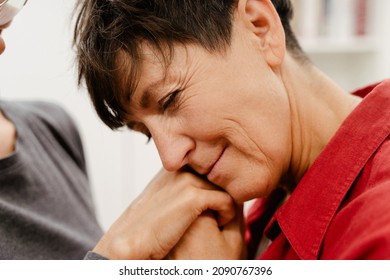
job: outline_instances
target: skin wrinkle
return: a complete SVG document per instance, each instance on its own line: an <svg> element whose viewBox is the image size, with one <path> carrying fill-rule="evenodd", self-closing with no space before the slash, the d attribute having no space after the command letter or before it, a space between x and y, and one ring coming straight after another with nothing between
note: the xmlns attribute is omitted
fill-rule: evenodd
<svg viewBox="0 0 390 280"><path fill-rule="evenodd" d="M165 50L158 50L154 48L146 48L153 53L148 52L146 53L144 52L140 55L144 57L139 61L143 62L148 61L153 63L156 59L163 70L163 76L160 80L149 85L142 95L142 98L138 101L138 106L147 110L150 96L151 95L163 87L166 86L167 80L175 80L169 72L171 62L173 58L173 54ZM129 95L128 99L131 100L131 98L137 90L137 88L134 88L133 93ZM141 44L149 46L149 44L145 42ZM128 56L124 56L127 58L123 60L129 61ZM140 79L137 79L137 86L139 83ZM164 54L169 53L169 58ZM129 102L128 107L129 108L131 107ZM141 63L141 67L145 63ZM128 88L132 88L129 85ZM142 72L142 70L138 72ZM174 88L175 86L171 86ZM126 88L126 82L125 85Z"/></svg>
<svg viewBox="0 0 390 280"><path fill-rule="evenodd" d="M144 62L148 60L154 61L156 58L160 65L164 65L164 69L168 69L172 58L173 54L171 50L168 51L161 48L148 48L146 49L153 51L148 53L141 52L140 55L142 58L138 62L138 71L136 67L135 72L132 72L132 63L134 63L134 59L132 60L128 55L124 48L122 48L116 52L116 64L120 63L121 65L116 69L115 74L116 72L115 78L118 82L119 88L119 92L115 95L119 95L119 100L124 103L121 107L131 109L131 100L134 94L137 90L140 80L140 73L142 73L144 66ZM143 41L138 48L143 51L144 46L149 46L148 42ZM167 71L164 71L164 76L162 80L166 80ZM131 118L132 112L128 111L128 118ZM129 122L129 120L125 118L125 122ZM142 99L140 102L142 108Z"/></svg>
<svg viewBox="0 0 390 280"><path fill-rule="evenodd" d="M309 158L310 152L305 152L310 149L310 145L304 145L304 137L300 134L303 132L302 125L305 119L297 112L299 111L295 97L292 91L291 87L286 87L286 93L287 93L292 122L290 127L291 129L290 133L291 137L291 155L290 166L291 170L287 173L291 173L291 175L288 175L294 178L293 188L301 177L299 170L306 170L307 164L303 164L306 162L304 158ZM298 159L296 159L296 153L294 147L303 147L303 148L300 154L302 156ZM298 63L307 70L311 65L307 63L307 59L303 62ZM285 72L281 71L280 75L283 80L287 79L284 74ZM287 179L288 182L292 180ZM293 164L295 160L296 164ZM295 165L298 168L294 168ZM288 78L289 73L287 73ZM290 183L286 185L291 185ZM292 175L297 174L299 175ZM299 142L299 144L296 143Z"/></svg>
<svg viewBox="0 0 390 280"><path fill-rule="evenodd" d="M251 139L249 136L247 137L249 145L248 151L249 150L253 149L249 147L255 146L259 152L260 150L259 154L263 156L261 161L266 163L266 164L268 168L266 169L268 173L269 176L271 177L270 169L271 171L273 166L270 162L270 157L266 155L268 154L261 148L261 146L257 144L255 140ZM233 119L225 118L224 119L224 120L232 122L236 124L238 129L237 132L239 135L246 135L245 131L238 122ZM265 187L266 189L266 193L267 193L271 192L272 186ZM231 135L237 135L236 131L232 131ZM253 163L252 166L254 165Z"/></svg>
<svg viewBox="0 0 390 280"><path fill-rule="evenodd" d="M290 172L293 174L298 174L298 169L302 168L301 163L303 162L302 157L298 159L297 164L298 167L295 171L293 162L296 157L295 155L295 151L294 147L298 146L305 147L304 143L303 142L303 137L298 137L298 140L295 140L296 139L294 131L302 131L301 127L301 123L303 122L300 115L296 113L298 112L298 110L295 104L296 104L293 100L293 95L289 94L289 90L287 89L288 98L290 110L292 118L293 119L298 119L298 121L296 122L292 122L291 129L290 133L292 141L291 142L291 151L290 168L292 168ZM301 154L302 155L304 154L306 149L304 149ZM298 182L295 177L293 181ZM298 141L299 143L298 145L294 144Z"/></svg>

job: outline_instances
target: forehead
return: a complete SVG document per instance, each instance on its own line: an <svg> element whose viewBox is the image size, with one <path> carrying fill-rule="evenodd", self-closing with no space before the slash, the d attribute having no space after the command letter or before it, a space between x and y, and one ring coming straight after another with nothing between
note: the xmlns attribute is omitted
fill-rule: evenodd
<svg viewBox="0 0 390 280"><path fill-rule="evenodd" d="M142 62L141 69L144 73L153 72L159 72L159 75L167 76L169 72L173 71L175 67L179 66L183 67L188 64L192 47L190 46L192 45L176 44L169 45L158 48L146 43L143 43L140 48L140 55Z"/></svg>
<svg viewBox="0 0 390 280"><path fill-rule="evenodd" d="M179 53L173 48L159 48L153 47L149 44L143 43L138 47L138 53L129 53L122 49L116 56L115 69L116 96L128 109L134 107L130 104L136 99L138 103L142 102L137 97L141 94L147 94L153 90L160 88L167 82L173 78L174 70L173 64L174 52L176 57ZM133 113L127 112L131 115Z"/></svg>
<svg viewBox="0 0 390 280"><path fill-rule="evenodd" d="M172 78L172 76L180 70L180 71L185 69L190 60L187 46L181 44L177 44L170 46L166 46L159 48L153 46L147 43L141 43L138 49L140 51L136 54L130 54L124 50L119 52L116 59L116 74L118 82L123 86L134 91L143 83L157 84L157 82L162 83Z"/></svg>
<svg viewBox="0 0 390 280"><path fill-rule="evenodd" d="M178 83L182 83L194 76L206 66L214 65L215 59L225 58L226 50L210 52L198 44L194 43L174 43L169 46L165 45L159 48L146 42L139 44L138 51L135 55L122 50L117 57L116 77L121 88L121 96L127 99L123 100L128 105L127 109L135 106L129 105L135 101L142 107L142 102L140 97L151 92L156 91L166 90L177 85Z"/></svg>
<svg viewBox="0 0 390 280"><path fill-rule="evenodd" d="M141 73L140 79L160 78L169 81L172 77L184 74L197 66L201 63L212 63L216 59L226 58L226 49L220 51L216 50L212 51L206 49L199 44L195 43L175 43L170 46L166 46L163 48L158 48L146 43L141 46L140 51L141 63L138 68L140 75Z"/></svg>

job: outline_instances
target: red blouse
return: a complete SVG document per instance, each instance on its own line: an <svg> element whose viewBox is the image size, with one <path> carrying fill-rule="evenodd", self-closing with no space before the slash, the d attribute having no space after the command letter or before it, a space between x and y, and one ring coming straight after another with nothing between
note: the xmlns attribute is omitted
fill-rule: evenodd
<svg viewBox="0 0 390 280"><path fill-rule="evenodd" d="M365 98L347 118L323 151L305 174L288 200L276 212L272 207L283 198L283 191L277 190L265 199L257 200L248 213L246 236L249 258L255 258L258 245L264 233L272 242L259 259L390 259L390 92L390 79L379 84L367 87L354 93Z"/></svg>

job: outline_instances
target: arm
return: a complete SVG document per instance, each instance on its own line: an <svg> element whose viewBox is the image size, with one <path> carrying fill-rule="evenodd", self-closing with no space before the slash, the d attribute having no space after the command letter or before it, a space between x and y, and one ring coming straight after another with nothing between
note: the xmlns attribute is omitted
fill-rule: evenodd
<svg viewBox="0 0 390 280"><path fill-rule="evenodd" d="M230 196L208 182L189 172L169 172L162 170L152 181L144 191L124 212L97 244L93 251L110 259L163 259L179 241L182 236L190 226L205 210L210 209L218 213L218 226L228 225L235 215L234 203Z"/></svg>

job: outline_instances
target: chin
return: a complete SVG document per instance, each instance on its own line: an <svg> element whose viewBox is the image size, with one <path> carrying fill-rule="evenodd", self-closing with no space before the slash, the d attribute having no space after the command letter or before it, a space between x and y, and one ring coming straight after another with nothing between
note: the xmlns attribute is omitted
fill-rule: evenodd
<svg viewBox="0 0 390 280"><path fill-rule="evenodd" d="M237 182L233 185L229 186L225 189L230 195L233 199L239 205L252 200L255 199L267 197L275 188L266 183L263 179L261 182Z"/></svg>

